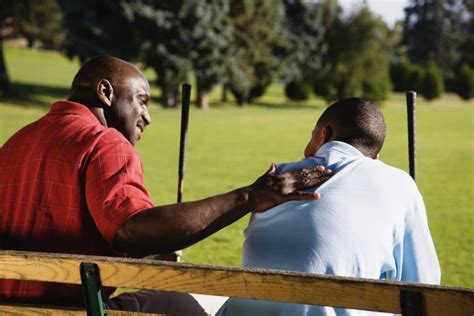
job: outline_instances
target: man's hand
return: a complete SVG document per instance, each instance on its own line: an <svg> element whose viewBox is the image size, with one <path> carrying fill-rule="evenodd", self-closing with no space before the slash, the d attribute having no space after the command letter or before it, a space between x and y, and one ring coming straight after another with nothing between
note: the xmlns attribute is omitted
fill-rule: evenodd
<svg viewBox="0 0 474 316"><path fill-rule="evenodd" d="M276 174L276 167L273 163L269 170L252 184L249 188L249 210L255 212L262 212L277 205L288 201L297 200L316 200L320 198L320 193L309 193L300 191L310 188L318 187L332 176L331 170L326 169L322 166L318 166L310 169L302 169Z"/></svg>

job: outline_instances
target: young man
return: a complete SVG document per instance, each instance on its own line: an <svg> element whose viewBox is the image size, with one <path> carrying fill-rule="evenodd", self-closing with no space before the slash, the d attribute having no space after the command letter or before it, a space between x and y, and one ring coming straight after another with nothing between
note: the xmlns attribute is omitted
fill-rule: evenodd
<svg viewBox="0 0 474 316"><path fill-rule="evenodd" d="M245 233L243 263L245 267L289 270L333 275L440 284L440 268L428 226L424 203L415 183L405 172L387 165L378 159L384 140L386 127L382 113L376 106L363 99L350 98L338 102L328 107L317 122L309 142L304 151L305 158L298 162L279 165L277 170L282 172L321 165L333 171L334 176L320 187L321 199L317 201L291 202L280 205L262 214L253 214ZM373 315L369 312L325 307L234 299L230 299L226 306L226 315Z"/></svg>
<svg viewBox="0 0 474 316"><path fill-rule="evenodd" d="M101 56L86 62L75 76L68 101L56 102L45 116L18 131L0 148L0 249L85 254L94 255L138 257L181 249L199 241L250 212L262 212L280 203L292 200L315 200L319 194L298 192L306 187L316 186L327 179L330 174L322 168L314 168L305 175L293 172L276 175L273 167L253 184L230 192L198 201L160 206L154 206L143 182L142 166L138 154L133 147L151 121L147 106L150 96L150 86L143 74L134 66L122 60L108 56ZM83 305L81 287L49 283L0 280L0 300L69 305Z"/></svg>

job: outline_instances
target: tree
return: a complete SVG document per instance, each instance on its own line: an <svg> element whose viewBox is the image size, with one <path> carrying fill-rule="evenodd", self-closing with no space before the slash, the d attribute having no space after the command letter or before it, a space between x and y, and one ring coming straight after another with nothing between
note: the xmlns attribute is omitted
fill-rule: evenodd
<svg viewBox="0 0 474 316"><path fill-rule="evenodd" d="M421 86L420 93L428 100L432 100L438 98L443 94L444 90L444 83L442 74L438 66L434 62L430 61L427 66Z"/></svg>
<svg viewBox="0 0 474 316"><path fill-rule="evenodd" d="M229 56L231 58L227 71L227 83L238 104L242 106L248 104L254 98L261 96L272 81L278 70L280 65L280 61L275 52L281 32L281 25L283 17L283 7L281 2L276 2L272 0L230 0L230 14L232 30L232 43Z"/></svg>
<svg viewBox="0 0 474 316"><path fill-rule="evenodd" d="M309 90L305 89L314 73L319 72L322 67L322 56L325 52L327 47L323 42L324 38L323 11L322 5L316 3L299 0L284 0L285 16L282 29L282 35L285 45L279 47L278 54L282 61L282 66L280 70L280 75L286 86L285 89L286 95L291 99L307 99Z"/></svg>
<svg viewBox="0 0 474 316"><path fill-rule="evenodd" d="M356 95L375 100L382 100L386 98L391 88L389 76L389 52L392 42L389 36L388 28L384 22L373 15L365 5L346 18L342 17L341 10L332 3L325 8L326 34L326 40L328 44L328 50L324 58L324 64L328 66L326 70L314 76L314 93L324 97L328 102Z"/></svg>
<svg viewBox="0 0 474 316"><path fill-rule="evenodd" d="M123 1L123 6L127 15L133 26L137 31L137 36L140 40L141 55L146 66L151 67L155 72L157 76L157 84L161 89L161 104L166 108L170 108L177 107L179 103L179 84L187 80L187 75L191 69L191 62L188 58L188 49L183 21L187 16L187 12L183 11L183 1L164 2L140 0L141 1L130 1Z"/></svg>
<svg viewBox="0 0 474 316"><path fill-rule="evenodd" d="M463 65L467 65L473 69L474 69L474 7L474 1L470 0L463 0L464 5L466 9L464 15L466 19L463 19L462 28L463 34L465 34L464 39L460 47L461 60L459 62L460 67L459 68Z"/></svg>
<svg viewBox="0 0 474 316"><path fill-rule="evenodd" d="M294 100L306 100L308 99L311 88L308 84L304 82L299 82L293 81L285 85L285 94L289 99Z"/></svg>
<svg viewBox="0 0 474 316"><path fill-rule="evenodd" d="M463 42L466 35L462 30L462 26L466 10L463 0L411 0L409 5L405 10L405 20L404 27L403 44L407 46L408 55L411 61L421 65L426 66L428 61L434 61L441 69L444 77L451 88L455 75L455 70L461 58L460 47Z"/></svg>
<svg viewBox="0 0 474 316"><path fill-rule="evenodd" d="M14 94L14 92L10 82L4 56L3 42L6 34L11 27L12 20L13 16L13 10L14 0L1 0L0 3L0 97L10 96Z"/></svg>
<svg viewBox="0 0 474 316"><path fill-rule="evenodd" d="M467 64L463 64L458 71L457 78L457 93L462 99L467 100L474 98L474 68L469 67Z"/></svg>
<svg viewBox="0 0 474 316"><path fill-rule="evenodd" d="M141 46L135 30L127 14L123 7L124 0L113 1L103 0L84 0L80 1L72 0L57 0L63 12L63 21L66 31L63 47L65 53L69 58L78 57L82 63L89 58L99 55L112 55L127 60L138 58Z"/></svg>
<svg viewBox="0 0 474 316"><path fill-rule="evenodd" d="M391 63L390 68L390 76L392 84L393 91L400 92L405 92L412 89L408 88L409 86L408 82L410 73L413 67L407 58L402 58L396 62Z"/></svg>
<svg viewBox="0 0 474 316"><path fill-rule="evenodd" d="M216 84L222 81L229 62L229 58L228 54L231 40L231 28L228 20L229 10L229 5L228 1L216 0L218 1L204 1L196 0L194 1L188 1L186 10L190 15L187 31L189 46L190 57L193 71L196 77L197 91L197 107L204 109L208 109L208 97L207 95Z"/></svg>
<svg viewBox="0 0 474 316"><path fill-rule="evenodd" d="M425 70L421 66L416 64L412 64L409 69L407 80L406 84L405 91L419 91L423 88L422 87L424 80L425 74Z"/></svg>
<svg viewBox="0 0 474 316"><path fill-rule="evenodd" d="M26 38L29 47L33 47L35 42L39 42L42 47L52 49L59 49L62 43L64 36L64 31L62 25L62 12L56 0L15 0L14 15L14 22L15 33L20 36Z"/></svg>
<svg viewBox="0 0 474 316"><path fill-rule="evenodd" d="M198 101L198 106L202 108L208 108L207 94L221 79L226 67L227 54L231 33L226 19L228 14L228 1L216 1L183 0L170 2L127 1L124 7L138 32L143 45L142 53L146 65L154 69L157 75L158 83L162 90L163 103L165 107L174 107L178 105L178 96L179 84L186 80L189 72L193 71L196 77Z"/></svg>

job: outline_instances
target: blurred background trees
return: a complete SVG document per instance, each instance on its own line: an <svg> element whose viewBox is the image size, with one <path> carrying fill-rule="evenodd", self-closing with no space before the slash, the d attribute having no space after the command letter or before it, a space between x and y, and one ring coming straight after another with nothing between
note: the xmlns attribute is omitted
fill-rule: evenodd
<svg viewBox="0 0 474 316"><path fill-rule="evenodd" d="M261 96L272 81L277 72L280 60L274 51L279 44L283 17L283 4L277 1L269 0L230 0L230 12L229 16L232 28L232 41L230 44L230 63L227 69L227 84L238 104L242 106L247 104L257 97Z"/></svg>
<svg viewBox="0 0 474 316"><path fill-rule="evenodd" d="M326 29L329 26L324 24L324 8L321 3L290 0L284 0L285 17L283 23L282 33L281 37L285 43L279 54L282 61L282 66L280 72L281 81L285 84L285 91L287 98L295 100L304 100L308 99L311 88L312 79L315 75L323 70L323 55L327 52L328 46L324 37Z"/></svg>
<svg viewBox="0 0 474 316"><path fill-rule="evenodd" d="M11 32L12 28L11 25L13 18L13 0L1 0L0 3L0 97L6 97L12 95L13 93L9 78L4 56L3 48L5 39Z"/></svg>
<svg viewBox="0 0 474 316"><path fill-rule="evenodd" d="M385 99L391 90L391 85L389 77L389 70L390 52L393 45L389 30L386 24L372 13L365 5L353 12L346 18L342 18L342 11L331 2L325 8L325 19L327 26L325 40L328 46L328 50L323 59L326 69L319 73L315 73L313 85L315 93L330 102L335 100L357 95L370 99L379 101Z"/></svg>
<svg viewBox="0 0 474 316"><path fill-rule="evenodd" d="M140 52L140 43L127 13L122 6L124 1L90 0L74 1L76 0L53 0L58 2L63 12L63 17L62 24L65 30L65 37L62 44L62 52L70 58L78 57L81 63L94 56L108 54L127 60L138 58L137 57Z"/></svg>
<svg viewBox="0 0 474 316"><path fill-rule="evenodd" d="M47 49L60 49L63 42L65 33L61 23L63 20L63 13L56 0L16 0L13 7L14 11L13 13L15 18L12 21L16 36L20 36L25 38L27 42L27 46L31 48L35 47L39 47Z"/></svg>
<svg viewBox="0 0 474 316"><path fill-rule="evenodd" d="M181 1L123 1L123 7L128 16L133 28L137 30L137 38L140 43L140 53L137 57L154 70L157 77L157 83L162 92L162 104L166 107L176 107L178 103L178 90L180 83L186 81L190 73L194 73L197 90L197 105L201 108L208 108L208 102L207 94L220 81L223 76L229 60L227 54L230 43L231 33L227 18L229 10L228 1L213 1L183 0Z"/></svg>
<svg viewBox="0 0 474 316"><path fill-rule="evenodd" d="M223 85L224 97L230 92L238 105L244 105L263 95L271 82L278 82L284 87L287 98L295 100L306 100L312 92L330 102L337 99L356 95L379 101L384 100L391 91L415 90L429 100L439 97L445 90L456 93L467 100L474 96L474 4L472 0L408 0L404 19L391 28L362 3L349 12L343 12L336 0L307 1L303 0L177 0L173 1L131 0L0 0L0 97L13 93L3 58L3 39L23 38L27 46L44 49L57 49L71 58L77 58L82 62L95 55L108 54L138 63L156 73L156 84L161 90L161 102L164 107L176 107L179 102L179 87L182 82L191 81L195 86L197 107L208 108L207 94L218 85Z"/></svg>
<svg viewBox="0 0 474 316"><path fill-rule="evenodd" d="M397 80L407 77L408 89L418 90L426 99L433 99L440 96L444 91L444 86L451 92L459 92L459 81L463 81L459 78L470 71L469 67L463 67L464 64L472 63L473 49L473 0L410 0L409 5L405 10L406 14L403 26L403 37L400 45L403 49L406 56L401 56L397 64L393 65L392 78L397 91L404 87L404 83Z"/></svg>

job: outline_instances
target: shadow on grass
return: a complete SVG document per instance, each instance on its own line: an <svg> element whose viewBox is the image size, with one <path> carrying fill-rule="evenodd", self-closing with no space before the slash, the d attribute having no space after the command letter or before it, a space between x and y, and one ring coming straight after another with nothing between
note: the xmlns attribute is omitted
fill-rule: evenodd
<svg viewBox="0 0 474 316"><path fill-rule="evenodd" d="M49 108L54 101L67 99L69 92L69 88L63 87L18 82L14 82L12 85L14 91L14 95L0 99L3 102L24 107L30 107Z"/></svg>

